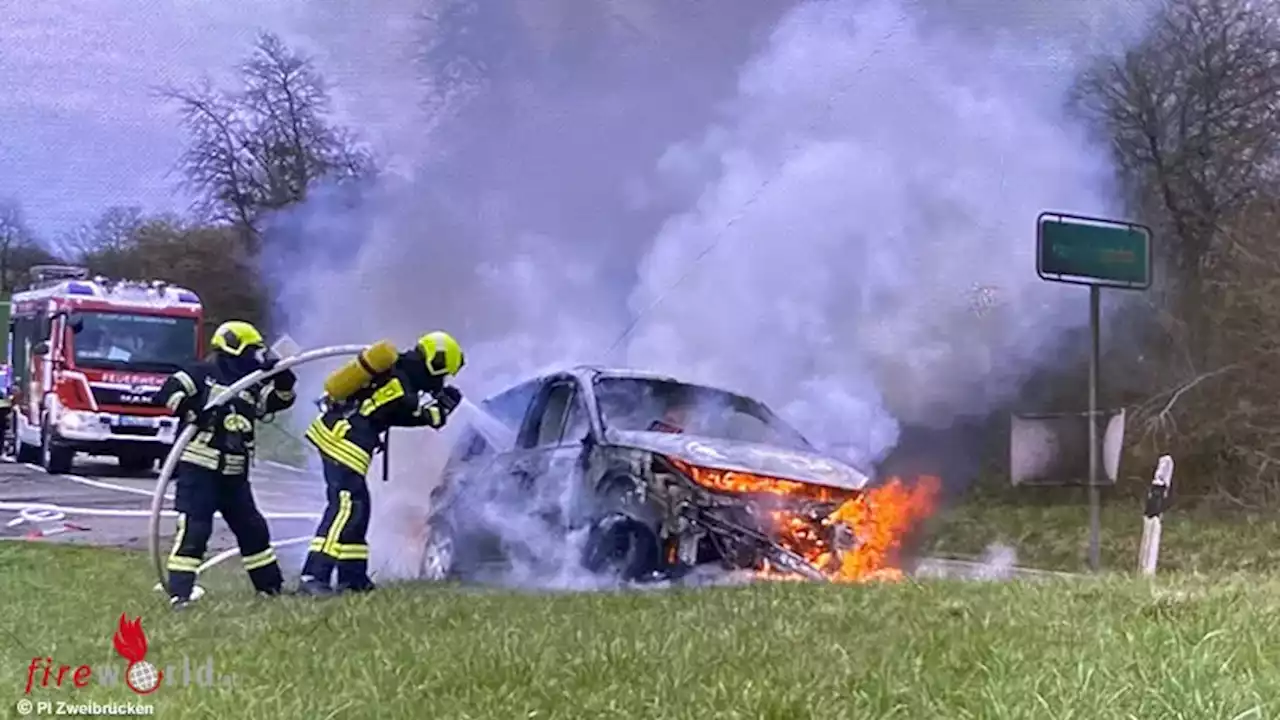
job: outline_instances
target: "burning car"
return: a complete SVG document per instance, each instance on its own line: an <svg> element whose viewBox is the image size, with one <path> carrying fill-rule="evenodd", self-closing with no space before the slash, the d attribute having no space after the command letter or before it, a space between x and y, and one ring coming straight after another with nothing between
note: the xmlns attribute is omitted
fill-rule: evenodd
<svg viewBox="0 0 1280 720"><path fill-rule="evenodd" d="M532 521L541 535L567 542L571 536L584 538L575 561L594 573L607 573L629 581L680 577L700 565L785 577L850 581L897 573L895 553L905 531L929 511L938 482L930 478L910 489L897 480L874 482L868 473L822 453L760 401L728 391L639 371L580 367L527 381L481 402L480 407L510 435L499 441L498 432L477 422L456 445L433 495L423 573L430 579L474 580L518 562L538 564L539 546L514 541L508 526Z"/></svg>

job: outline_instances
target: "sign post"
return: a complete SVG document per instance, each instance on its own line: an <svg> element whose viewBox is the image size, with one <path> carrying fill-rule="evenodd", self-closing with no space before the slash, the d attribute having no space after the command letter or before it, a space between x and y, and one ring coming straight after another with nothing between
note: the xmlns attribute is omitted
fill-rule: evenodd
<svg viewBox="0 0 1280 720"><path fill-rule="evenodd" d="M1145 290L1150 287L1152 278L1151 234L1150 228L1132 223L1043 211L1037 219L1037 273L1043 280L1088 286L1090 290L1089 315L1091 343L1089 371L1089 462L1088 487L1090 510L1089 564L1093 571L1100 570L1101 495L1098 421L1100 346L1100 296L1102 288Z"/></svg>

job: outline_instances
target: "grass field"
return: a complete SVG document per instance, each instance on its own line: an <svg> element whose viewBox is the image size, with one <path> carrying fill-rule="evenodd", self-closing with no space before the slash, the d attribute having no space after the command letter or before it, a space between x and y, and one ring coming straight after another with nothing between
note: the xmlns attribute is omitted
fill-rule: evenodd
<svg viewBox="0 0 1280 720"><path fill-rule="evenodd" d="M1019 564L1038 568L1085 572L1088 541L1088 508L1083 505L1050 506L990 505L970 504L943 514L932 523L930 550L938 554L979 555L989 543L1002 543L1017 549ZM1193 508L1174 508L1164 513L1160 564L1161 570L1200 573L1214 573L1238 571L1280 573L1280 512L1234 512L1228 514ZM1141 502L1114 502L1104 506L1101 551L1103 567L1127 571L1135 570L1142 531Z"/></svg>
<svg viewBox="0 0 1280 720"><path fill-rule="evenodd" d="M153 663L177 666L151 700L162 717L365 718L1081 718L1280 718L1280 572L1230 572L1233 568L1272 569L1276 526L1261 521L1233 532L1222 518L1193 525L1170 518L1165 566L1215 571L1210 575L1179 573L1150 582L1114 575L1090 579L1012 583L937 582L845 587L793 584L620 594L517 594L414 585L385 588L375 595L314 602L305 598L254 599L234 562L220 567L203 581L212 592L187 613L171 613L151 588L146 557L114 551L0 543L0 607L4 607L0 678L14 704L22 697L32 656L52 656L60 664L125 668L110 642L121 612L142 616ZM953 513L938 546L974 550L1001 536L1022 543L1021 562L1039 558L1076 565L1074 533L1050 538L1086 517L1077 509L1009 509ZM129 700L129 690L91 686L80 690L35 687L31 699ZM233 678L227 687L181 686L183 656L198 668L211 657L215 675ZM1137 520L1116 510L1107 554L1128 572L1133 559L1117 533ZM1266 559L1250 563L1233 557L1260 551Z"/></svg>

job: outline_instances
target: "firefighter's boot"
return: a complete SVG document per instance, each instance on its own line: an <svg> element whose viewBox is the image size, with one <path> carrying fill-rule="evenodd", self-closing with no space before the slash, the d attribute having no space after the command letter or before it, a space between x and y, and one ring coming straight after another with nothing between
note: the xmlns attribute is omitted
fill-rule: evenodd
<svg viewBox="0 0 1280 720"><path fill-rule="evenodd" d="M330 585L317 578L310 576L303 576L300 580L297 590L297 594L306 596L323 597L334 595L335 591Z"/></svg>

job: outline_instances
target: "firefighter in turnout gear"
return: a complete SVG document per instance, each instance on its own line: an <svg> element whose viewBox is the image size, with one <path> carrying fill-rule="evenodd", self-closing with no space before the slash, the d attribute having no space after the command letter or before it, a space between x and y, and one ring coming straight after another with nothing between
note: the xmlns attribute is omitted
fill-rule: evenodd
<svg viewBox="0 0 1280 720"><path fill-rule="evenodd" d="M392 427L419 427L442 428L462 397L460 391L444 382L458 373L466 361L458 341L445 332L432 332L421 337L412 349L393 355L389 370L378 372L360 358L368 381L345 398L335 399L326 394L322 402L322 414L311 423L305 435L320 453L327 490L327 506L309 550L301 575L299 593L311 595L333 594L332 577L336 568L338 591L364 592L375 588L367 573L369 552L366 537L370 516L370 496L366 480L374 453L385 449L385 436Z"/></svg>
<svg viewBox="0 0 1280 720"><path fill-rule="evenodd" d="M255 422L290 407L294 403L296 376L289 369L243 392L220 407L204 410L208 402L241 378L259 369L273 367L278 360L266 348L261 333L248 322L230 321L218 326L213 336L211 357L167 378L159 394L183 426L194 423L198 430L180 457L176 473L175 508L178 512L176 541L167 562L172 605L177 609L188 603L213 529L213 514L219 511L237 540L243 564L256 591L273 596L282 590L282 573L270 540L269 528L254 499L247 474L254 451Z"/></svg>

